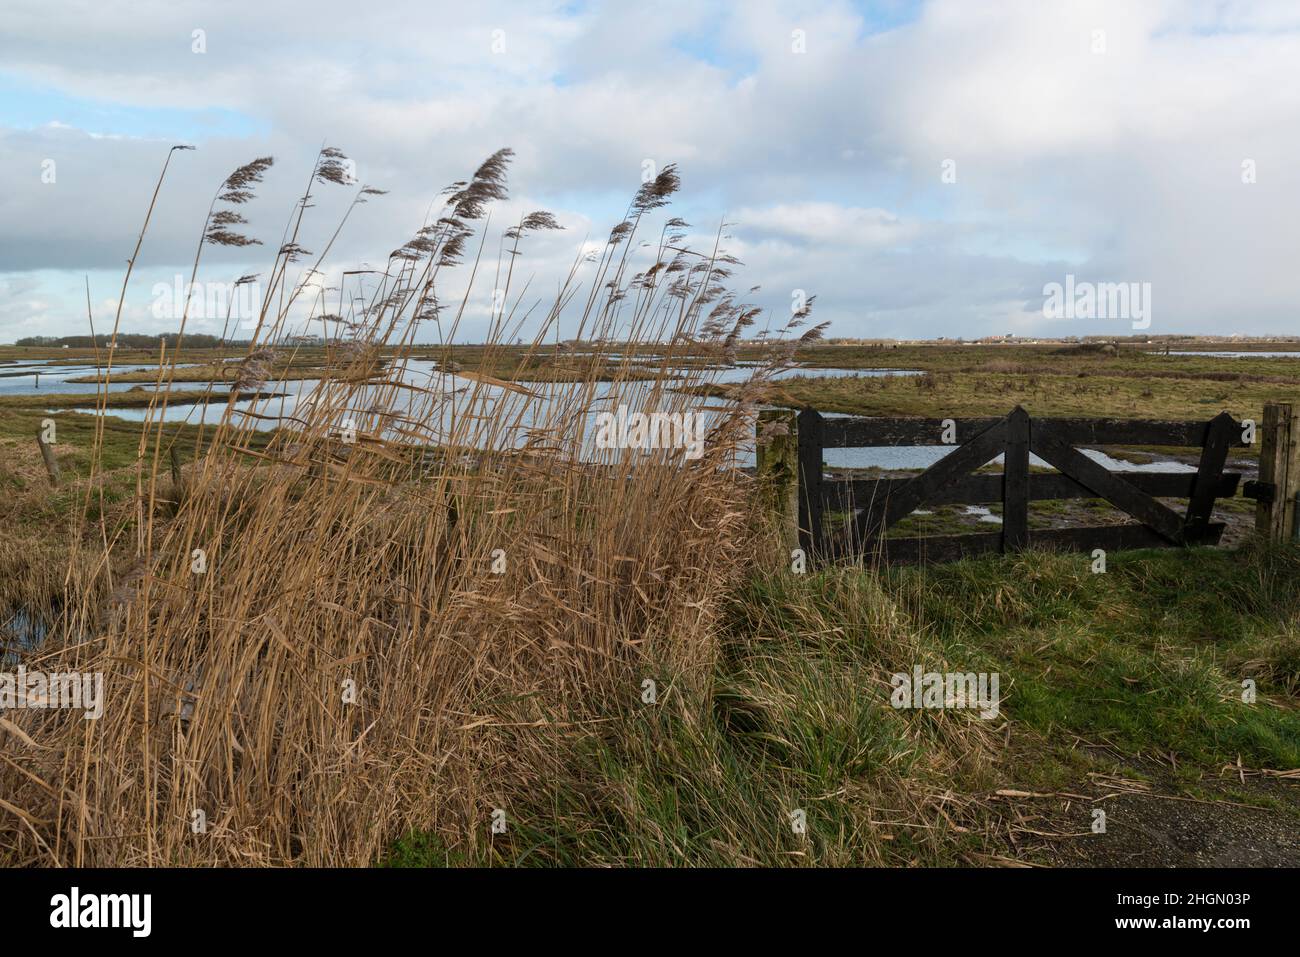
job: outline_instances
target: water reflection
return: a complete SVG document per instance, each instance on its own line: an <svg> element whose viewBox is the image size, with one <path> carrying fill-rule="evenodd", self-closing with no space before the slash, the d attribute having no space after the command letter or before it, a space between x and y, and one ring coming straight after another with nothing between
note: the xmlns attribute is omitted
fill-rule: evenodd
<svg viewBox="0 0 1300 957"><path fill-rule="evenodd" d="M84 395L97 393L102 388L98 382L73 382L68 380L84 377L102 375L102 368L94 364L51 365L55 360L30 360L14 365L0 365L0 396L39 394L43 393ZM157 370L157 364L128 364L113 367L113 376L144 370ZM148 383L113 381L107 386L110 392L127 391L139 385L152 385ZM177 365L177 369L184 368L194 364Z"/></svg>
<svg viewBox="0 0 1300 957"><path fill-rule="evenodd" d="M584 457L593 457L594 418L602 411L612 411L619 400L635 408L655 382L587 383L520 381L519 385L533 393L531 398L441 370L434 360L408 360L401 381L423 392L437 393L446 400L438 405L439 421L426 423L434 433L451 433L459 416L471 414L487 418L502 415L515 426L494 436L497 447L517 447L526 441L528 429L554 423L558 410L586 417ZM824 458L828 468L923 471L954 449L942 446L893 446L845 449L827 448ZM266 389L283 395L254 404L255 418L236 406L235 421L263 431L291 423L307 414L320 379L267 383ZM212 424L220 420L226 409L226 392L215 390L208 404L171 404L165 412L166 421ZM774 378L876 378L884 376L921 374L914 370L827 368L791 368L777 373ZM1115 472L1173 472L1195 471L1194 467L1173 461L1135 463L1116 459L1100 451L1084 449L1085 454ZM747 381L755 372L753 365L742 364L692 372L691 384L732 384ZM359 389L354 399L359 410L381 401L400 412L407 393L397 389L396 397L381 384ZM109 414L124 420L143 422L148 413L146 409L109 409ZM740 448L736 464L743 467L755 464L753 443ZM687 381L679 378L663 384L670 389ZM1031 465L1047 467L1041 459L1031 455ZM706 409L713 403L701 399L700 406ZM85 414L96 414L95 409L78 409ZM467 396L477 405L468 409ZM85 389L93 392L96 386L86 383Z"/></svg>

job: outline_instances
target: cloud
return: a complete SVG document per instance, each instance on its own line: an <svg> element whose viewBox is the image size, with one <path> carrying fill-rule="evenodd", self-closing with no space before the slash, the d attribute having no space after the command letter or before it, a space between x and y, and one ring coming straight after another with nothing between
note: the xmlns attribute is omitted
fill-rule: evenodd
<svg viewBox="0 0 1300 957"><path fill-rule="evenodd" d="M921 223L903 223L898 216L882 209L849 207L827 202L805 202L774 205L762 208L744 207L730 216L735 224L747 232L767 233L814 242L876 247L906 245L922 235Z"/></svg>
<svg viewBox="0 0 1300 957"><path fill-rule="evenodd" d="M197 140L198 150L175 157L140 256L136 295L188 268L212 193L232 168L260 154L278 159L247 213L265 247L204 253L214 282L265 269L321 143L339 146L356 160L361 179L391 192L354 212L328 263L333 273L382 260L421 225L439 191L502 145L515 148L511 207L495 212L494 230L521 211L552 209L571 229L535 240L525 266L537 289L553 288L586 237L599 240L621 216L645 169L678 162L685 185L676 209L708 240L724 220L746 265L737 285L762 284L761 304L780 316L796 287L818 295L817 312L835 335L981 335L990 332L1125 332L1102 320L1062 326L1041 318L1042 286L1071 272L1082 279L1153 283L1153 331L1294 332L1294 250L1300 246L1300 221L1290 214L1300 193L1300 18L1291 4L1268 2L1018 0L989 7L955 0L865 6L836 0L726 4L666 0L652 16L626 3L492 3L469 5L392 0L357 16L355 6L327 0L312 4L138 5L132 19L96 2L9 0L0 30L1 100L39 89L26 110L0 114L41 118L0 128L0 282L38 281L0 307L0 338L84 329L82 273L109 276L129 257L173 133ZM321 249L351 197L333 188L319 192L302 245ZM46 161L55 162L56 182L42 182ZM1244 162L1254 163L1256 182L1242 182Z"/></svg>

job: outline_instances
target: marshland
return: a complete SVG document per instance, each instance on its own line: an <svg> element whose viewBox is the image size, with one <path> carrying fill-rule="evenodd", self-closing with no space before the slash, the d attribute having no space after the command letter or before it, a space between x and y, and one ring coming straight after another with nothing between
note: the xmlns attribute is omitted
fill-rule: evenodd
<svg viewBox="0 0 1300 957"><path fill-rule="evenodd" d="M360 302L339 310L307 283L357 205L382 202L382 192L349 179L341 150L322 149L268 264L254 329L188 346L183 315L174 338L148 346L122 328L132 262L115 316L87 315L94 346L28 345L0 349L0 595L7 661L33 670L104 675L104 714L94 721L31 701L0 716L0 859L11 865L136 866L790 865L1297 864L1300 809L1300 553L1251 534L1252 501L1219 501L1235 531L1221 547L1119 552L1098 576L1086 556L1038 551L909 568L791 565L753 465L759 410L787 408L875 416L998 416L1019 404L1038 414L1207 419L1222 411L1247 419L1300 385L1300 355L1289 341L1254 344L1237 358L1200 342L983 344L826 341L812 301L776 320L729 289L751 285L725 241L694 250L670 207L682 183L671 165L643 183L596 253L582 252L553 298L520 287L530 239L559 225L543 210L500 228L487 214L508 195L509 149L491 155L400 241ZM998 714L890 707L891 675L913 670L1001 675ZM224 179L198 232L194 271L213 247L253 245L242 214L275 164L258 157ZM704 415L702 455L677 447L612 447L595 439L597 415ZM460 329L470 289L483 282L503 293L487 335L470 343ZM1196 462L1189 453L1108 447L1111 465ZM913 475L928 462L828 459L828 468ZM946 508L905 523L966 528L997 516ZM314 223L317 193L350 191L343 224ZM1130 825L1092 833L1095 807ZM1116 520L1086 499L1070 515ZM45 430L58 470L48 471L36 436ZM328 240L309 254L300 236L323 229ZM1250 473L1254 449L1241 449L1229 466ZM292 331L305 308L313 341ZM1061 519L1036 503L1035 522Z"/></svg>

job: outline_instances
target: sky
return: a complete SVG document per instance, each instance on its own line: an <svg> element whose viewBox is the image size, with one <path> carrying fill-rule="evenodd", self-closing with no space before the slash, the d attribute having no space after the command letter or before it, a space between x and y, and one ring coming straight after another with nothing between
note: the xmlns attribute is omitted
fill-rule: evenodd
<svg viewBox="0 0 1300 957"><path fill-rule="evenodd" d="M0 28L0 339L87 333L87 288L97 332L111 326L126 268L163 162L176 143L196 148L174 154L123 305L123 332L174 331L168 290L187 280L210 199L231 170L260 155L277 160L244 212L263 246L204 250L199 278L210 289L267 269L322 144L345 151L361 182L388 192L355 209L322 268L321 285L336 295L344 271L378 267L424 223L441 191L502 146L514 149L509 199L492 212L495 233L530 210L550 210L565 229L528 237L516 269L530 281L526 297L543 300L583 250L600 248L647 172L677 163L683 185L670 212L691 222L691 242L707 248L719 233L741 263L732 282L779 325L801 296L817 295L813 316L834 336L896 338L1199 333L1255 335L1300 333L1300 3L1283 0L998 0L789 0L614 2L247 2L4 0ZM317 191L301 244L315 252L328 240L355 191L330 185ZM1049 309L1050 286L1077 289L1124 283L1134 297ZM491 289L473 289L461 338L480 337L491 315ZM209 300L189 330L220 333L223 318Z"/></svg>

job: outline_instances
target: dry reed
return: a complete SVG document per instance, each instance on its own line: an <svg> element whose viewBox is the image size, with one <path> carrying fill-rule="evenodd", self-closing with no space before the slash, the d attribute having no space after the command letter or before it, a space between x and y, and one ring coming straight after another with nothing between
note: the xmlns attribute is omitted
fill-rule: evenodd
<svg viewBox="0 0 1300 957"><path fill-rule="evenodd" d="M576 263L518 360L521 368L543 354L561 319L594 348L589 378L572 384L521 384L471 372L453 376L450 354L427 380L410 373L410 349L423 328L453 343L482 264L480 244L459 302L439 302L446 274L468 255L487 204L504 197L509 150L500 152L447 194L443 214L393 253L364 308L327 313L321 300L311 310L329 336L329 373L261 450L253 446L254 429L279 415L273 399L236 407L233 396L274 378L305 283L290 279L291 265L308 255L298 240L315 185L348 185L338 150L323 150L272 264L258 328L218 424L205 429L178 505L167 499L169 458L162 421L177 354L160 363L158 399L142 429L135 500L127 515L86 515L73 548L78 578L51 636L25 663L29 669L104 674L106 702L98 721L69 711L17 710L0 758L0 853L9 865L365 865L411 828L436 832L448 845L472 848L489 837L490 812L531 781L555 728L594 720L635 700L647 668L707 683L720 598L746 563L748 478L732 466L736 449L752 432L752 394L747 388L712 406L704 455L689 461L681 450L592 449L592 413L623 404L631 411L691 412L700 401L673 387L685 354L726 356L757 313L722 291L734 259L686 249L681 220L668 220L645 270L636 271L636 233L679 185L671 168L641 189L595 263ZM505 233L494 279L508 304L521 240L559 224L537 211ZM482 367L493 368L528 316L519 294L493 318ZM249 245L238 213L210 212L200 245ZM225 182L216 202L245 204L271 161L258 159ZM661 342L654 379L628 347L614 382L597 382L597 371L630 343ZM777 345L754 388L791 353ZM353 206L380 192L362 186Z"/></svg>

